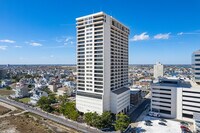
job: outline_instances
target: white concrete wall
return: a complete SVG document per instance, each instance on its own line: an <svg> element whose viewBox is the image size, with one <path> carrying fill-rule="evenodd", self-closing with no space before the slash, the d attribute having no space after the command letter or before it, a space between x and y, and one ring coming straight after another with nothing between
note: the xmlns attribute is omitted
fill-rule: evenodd
<svg viewBox="0 0 200 133"><path fill-rule="evenodd" d="M111 112L115 113L116 114L120 113L121 111L122 113L122 110L126 109L127 112L127 107L131 108L130 107L130 90L127 91L118 95L114 94L116 93L111 93Z"/></svg>
<svg viewBox="0 0 200 133"><path fill-rule="evenodd" d="M104 54L104 66L103 64L104 70L103 68L104 74L104 84L103 101L103 110L106 111L110 111L110 103L111 105L110 100L111 102L110 95L111 91L110 84L110 77L111 79L110 74L111 69L110 66L111 61L110 52L111 52L110 49L110 16L106 15L106 22L104 22L104 34L103 32L104 38L103 50Z"/></svg>
<svg viewBox="0 0 200 133"><path fill-rule="evenodd" d="M103 101L100 99L85 97L77 95L76 98L76 107L77 109L82 111L83 113L92 112L97 112L98 114L102 114L103 112Z"/></svg>
<svg viewBox="0 0 200 133"><path fill-rule="evenodd" d="M176 102L176 119L180 119L181 121L182 117L182 88L178 88L180 89L177 89L177 93Z"/></svg>

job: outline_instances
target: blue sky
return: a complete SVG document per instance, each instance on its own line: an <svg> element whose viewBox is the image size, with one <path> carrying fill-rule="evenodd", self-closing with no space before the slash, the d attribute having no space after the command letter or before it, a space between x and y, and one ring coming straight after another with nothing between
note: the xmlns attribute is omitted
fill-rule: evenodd
<svg viewBox="0 0 200 133"><path fill-rule="evenodd" d="M0 0L0 64L76 64L76 38L75 18L97 12L102 11L114 17L129 27L131 31L129 47L129 64L154 64L157 60L165 64L191 64L191 55L193 51L200 49L200 0L72 0Z"/></svg>

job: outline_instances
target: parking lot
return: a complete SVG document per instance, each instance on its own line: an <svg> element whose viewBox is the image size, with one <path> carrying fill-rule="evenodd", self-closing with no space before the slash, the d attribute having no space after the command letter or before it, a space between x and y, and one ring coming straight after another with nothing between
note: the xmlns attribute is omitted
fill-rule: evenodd
<svg viewBox="0 0 200 133"><path fill-rule="evenodd" d="M144 121L139 122L138 126L137 127L137 132L141 133L145 132L146 133L180 133L182 132L180 126L180 122L171 120L168 120L167 118L166 122L160 120L162 119L154 117L146 116L145 116L143 120Z"/></svg>

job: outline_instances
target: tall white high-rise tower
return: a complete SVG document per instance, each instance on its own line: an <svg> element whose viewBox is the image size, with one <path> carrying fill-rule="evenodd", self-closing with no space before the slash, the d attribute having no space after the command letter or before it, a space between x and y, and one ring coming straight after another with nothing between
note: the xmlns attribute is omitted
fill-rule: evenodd
<svg viewBox="0 0 200 133"><path fill-rule="evenodd" d="M93 14L77 18L77 56L77 85L76 104L76 108L80 111L85 113L88 112L96 112L101 114L105 111L110 111L113 113L117 113L122 112L126 113L129 109L130 103L130 91L127 87L128 83L128 43L129 29L118 21L112 17L102 12Z"/></svg>
<svg viewBox="0 0 200 133"><path fill-rule="evenodd" d="M159 62L157 62L154 66L154 78L157 79L159 77L163 77L163 72L164 74L163 69L163 65Z"/></svg>

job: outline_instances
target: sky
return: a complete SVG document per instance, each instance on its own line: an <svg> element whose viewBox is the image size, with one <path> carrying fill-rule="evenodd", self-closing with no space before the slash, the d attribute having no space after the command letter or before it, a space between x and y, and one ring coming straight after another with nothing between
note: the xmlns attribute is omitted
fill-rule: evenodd
<svg viewBox="0 0 200 133"><path fill-rule="evenodd" d="M164 64L191 64L191 56L192 52L200 49L200 0L0 0L0 64L76 64L76 18L90 14L102 11L112 16L130 28L129 45L129 64L153 64L158 61Z"/></svg>

